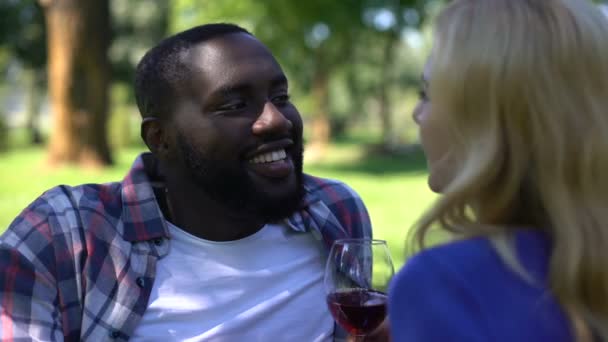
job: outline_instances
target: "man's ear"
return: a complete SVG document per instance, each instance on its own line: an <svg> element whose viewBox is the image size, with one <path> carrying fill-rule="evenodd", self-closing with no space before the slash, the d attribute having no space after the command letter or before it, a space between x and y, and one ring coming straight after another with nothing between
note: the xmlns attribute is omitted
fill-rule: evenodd
<svg viewBox="0 0 608 342"><path fill-rule="evenodd" d="M162 156L168 153L168 146L169 148L167 132L159 119L155 118L147 118L142 121L141 126L141 136L145 143L149 149L153 154L158 156Z"/></svg>

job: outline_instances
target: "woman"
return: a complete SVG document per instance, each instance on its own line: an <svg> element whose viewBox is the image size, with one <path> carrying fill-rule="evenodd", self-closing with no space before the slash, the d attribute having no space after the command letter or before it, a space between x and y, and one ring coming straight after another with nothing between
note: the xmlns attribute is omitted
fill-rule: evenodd
<svg viewBox="0 0 608 342"><path fill-rule="evenodd" d="M595 6L584 0L454 0L438 16L434 47L424 72L421 99L414 113L429 168L429 186L443 195L415 226L413 240L422 248L429 229L436 227L455 234L459 240L424 250L411 258L392 283L389 296L389 316L394 341L571 341L608 340L608 21Z"/></svg>

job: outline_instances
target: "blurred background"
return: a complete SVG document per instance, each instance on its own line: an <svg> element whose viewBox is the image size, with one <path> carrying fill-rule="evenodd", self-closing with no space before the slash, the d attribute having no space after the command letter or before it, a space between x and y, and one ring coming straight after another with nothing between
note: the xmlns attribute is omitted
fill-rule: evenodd
<svg viewBox="0 0 608 342"><path fill-rule="evenodd" d="M359 192L370 210L376 237L388 240L397 267L404 261L403 245L407 230L435 197L426 187L426 165L417 142L417 132L410 115L416 102L419 75L431 45L431 20L445 0L316 0L296 1L274 0L0 0L0 184L0 232L4 230L21 210L47 189L59 184L97 183L122 180L137 154L146 150L139 136L140 117L135 105L132 84L135 66L146 51L166 36L200 24L214 22L234 22L250 30L274 52L289 78L291 97L305 120L306 150L306 171L315 175L343 180ZM608 14L608 5L597 3L600 8Z"/></svg>

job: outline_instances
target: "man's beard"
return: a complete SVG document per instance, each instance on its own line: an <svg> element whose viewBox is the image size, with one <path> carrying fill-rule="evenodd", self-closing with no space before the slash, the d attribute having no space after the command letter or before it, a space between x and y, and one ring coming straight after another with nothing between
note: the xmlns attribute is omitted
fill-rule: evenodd
<svg viewBox="0 0 608 342"><path fill-rule="evenodd" d="M296 180L296 188L287 196L280 198L272 198L263 191L256 189L245 167L241 164L209 159L194 149L183 137L179 135L178 143L187 168L194 180L205 192L211 198L227 207L242 213L251 214L261 218L266 222L274 222L289 216L299 209L304 196L303 175L302 167L303 163L303 151L301 143L291 156L293 160Z"/></svg>

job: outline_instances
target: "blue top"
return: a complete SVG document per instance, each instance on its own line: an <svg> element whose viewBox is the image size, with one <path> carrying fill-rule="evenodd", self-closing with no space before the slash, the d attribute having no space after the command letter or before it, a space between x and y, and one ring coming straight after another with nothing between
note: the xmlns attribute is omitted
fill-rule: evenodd
<svg viewBox="0 0 608 342"><path fill-rule="evenodd" d="M488 239L476 238L451 243L426 250L411 258L391 283L389 294L389 316L393 341L551 341L573 341L567 318L547 288L547 270L549 250L548 240L540 233L526 231L517 233L515 238L519 260L529 275L537 279L534 283L527 281L508 267L500 258Z"/></svg>

